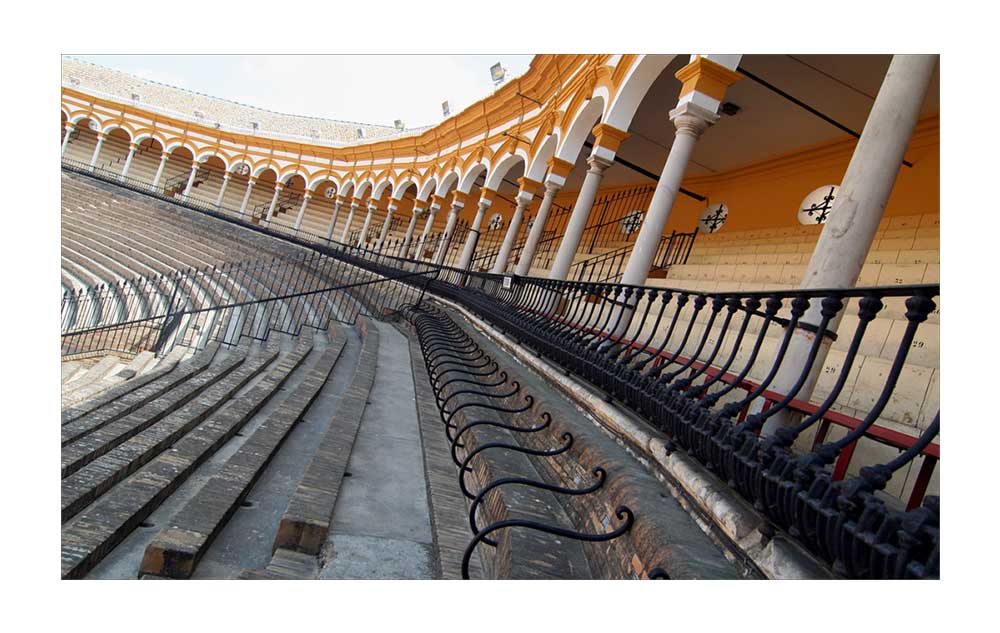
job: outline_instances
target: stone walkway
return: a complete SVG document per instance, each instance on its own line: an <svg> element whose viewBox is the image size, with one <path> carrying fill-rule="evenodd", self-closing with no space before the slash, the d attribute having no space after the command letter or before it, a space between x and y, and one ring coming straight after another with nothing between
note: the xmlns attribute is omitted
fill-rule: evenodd
<svg viewBox="0 0 1000 633"><path fill-rule="evenodd" d="M388 323L376 322L380 338L377 368L370 404L365 410L348 465L350 476L342 485L333 514L333 524L328 542L328 562L319 577L329 579L429 579L435 576L433 541L408 344L407 339Z"/></svg>

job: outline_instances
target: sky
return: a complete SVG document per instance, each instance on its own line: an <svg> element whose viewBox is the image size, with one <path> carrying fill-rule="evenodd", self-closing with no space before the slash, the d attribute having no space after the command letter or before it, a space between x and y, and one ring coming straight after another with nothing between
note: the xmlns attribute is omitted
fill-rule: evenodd
<svg viewBox="0 0 1000 633"><path fill-rule="evenodd" d="M533 55L186 55L70 55L76 58L182 88L278 112L390 126L399 118L410 128L434 124L443 120L441 102L448 100L452 115L495 91L488 69L499 60L508 71L508 78L522 75L528 68Z"/></svg>

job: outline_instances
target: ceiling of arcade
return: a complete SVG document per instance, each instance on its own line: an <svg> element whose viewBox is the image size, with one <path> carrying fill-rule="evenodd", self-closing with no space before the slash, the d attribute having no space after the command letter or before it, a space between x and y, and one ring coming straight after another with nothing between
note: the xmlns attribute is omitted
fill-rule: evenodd
<svg viewBox="0 0 1000 633"><path fill-rule="evenodd" d="M820 144L848 138L847 134L754 81L744 78L729 88L725 99L741 108L735 116L722 115L720 121L699 138L686 176L695 177L721 173ZM891 55L745 55L739 66L855 131L862 130L891 59ZM658 175L672 146L674 129L667 114L675 106L682 83L673 76L689 60L685 54L676 58L651 86L636 112L629 131L631 136L622 143L616 156ZM602 183L611 186L653 181L638 172L616 163L605 172ZM924 102L920 117L939 113L939 74L936 70ZM578 190L586 172L584 161L580 160L567 182L566 190Z"/></svg>
<svg viewBox="0 0 1000 633"><path fill-rule="evenodd" d="M493 149L506 145L498 154L517 146L521 152L538 150L538 140L528 150L526 140L537 133L536 127L558 121L562 113L554 107L540 108L517 92L569 111L571 116L583 108L581 95L614 83L620 76L596 71L610 56L546 56L537 56L529 72L499 89L496 93L431 129L413 137L358 145L335 150L310 151L312 165L329 167L332 151L346 160L353 159L367 178L382 178L388 165L378 165L379 156L422 155L417 163L411 158L394 166L397 170L404 165L424 173L450 160L442 155L442 149L471 144L463 139L488 138ZM722 115L718 123L707 131L696 146L687 175L693 177L717 174L818 144L849 138L843 131L749 78L744 78L729 88L725 100L740 107L736 115ZM744 55L740 66L853 130L861 131L890 61L890 55ZM620 146L616 157L657 175L668 156L674 133L667 113L675 106L681 83L673 75L690 60L687 54L677 55L655 79L639 103L629 130L630 136ZM641 173L618 162L605 172L603 185L612 186L652 181ZM587 167L584 159L590 151L584 146L563 190L578 190ZM517 191L516 179L524 174L524 165L516 165L499 185L500 194L511 199ZM939 78L936 72L921 112L924 117L939 111ZM451 159L449 169L468 170L484 152L479 140L480 150L457 150L464 162ZM304 146L274 142L272 148L302 155ZM484 183L482 175L475 182L474 190Z"/></svg>

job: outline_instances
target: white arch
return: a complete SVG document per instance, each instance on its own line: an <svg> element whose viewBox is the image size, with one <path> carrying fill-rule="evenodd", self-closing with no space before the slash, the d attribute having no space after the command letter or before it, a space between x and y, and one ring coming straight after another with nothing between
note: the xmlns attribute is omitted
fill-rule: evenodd
<svg viewBox="0 0 1000 633"><path fill-rule="evenodd" d="M137 145L139 145L144 141L148 139L156 142L159 147L161 154L164 150L165 144L163 139L155 134L149 132L145 132L138 135L133 142Z"/></svg>
<svg viewBox="0 0 1000 633"><path fill-rule="evenodd" d="M536 182L541 182L548 168L548 162L553 156L559 141L558 133L552 132L542 143L537 154L530 162L526 170L525 177Z"/></svg>
<svg viewBox="0 0 1000 633"><path fill-rule="evenodd" d="M168 154L172 154L174 150L180 148L184 148L188 150L192 155L193 158L196 153L195 149L192 147L187 145L181 141L175 141L166 147L164 151Z"/></svg>
<svg viewBox="0 0 1000 633"><path fill-rule="evenodd" d="M342 184L338 189L338 195L349 197L353 197L353 195L355 188L355 184L353 180L349 179Z"/></svg>
<svg viewBox="0 0 1000 633"><path fill-rule="evenodd" d="M610 102L602 118L605 123L620 130L627 131L638 107L652 84L677 56L673 55L643 55L627 73L621 86L614 98Z"/></svg>
<svg viewBox="0 0 1000 633"><path fill-rule="evenodd" d="M269 170L274 172L276 180L278 176L278 169L266 163L259 166L254 170L252 174L254 178L259 178L265 171Z"/></svg>
<svg viewBox="0 0 1000 633"><path fill-rule="evenodd" d="M308 183L308 190L315 190L315 187L325 181L328 181L334 184L339 194L341 187L340 183L336 177L332 174L325 173L314 176Z"/></svg>
<svg viewBox="0 0 1000 633"><path fill-rule="evenodd" d="M82 113L75 116L71 121L76 127L83 120L89 120L94 122L98 124L99 128L103 126L101 119L92 113ZM97 132L94 130L90 130L93 131Z"/></svg>
<svg viewBox="0 0 1000 633"><path fill-rule="evenodd" d="M372 188L372 183L370 179L366 179L355 187L355 192L353 196L354 197L359 199L363 199L368 192Z"/></svg>
<svg viewBox="0 0 1000 633"><path fill-rule="evenodd" d="M437 187L436 195L443 197L448 194L452 187L458 182L458 172L453 170L444 175Z"/></svg>
<svg viewBox="0 0 1000 633"><path fill-rule="evenodd" d="M391 187L392 184L388 178L379 182L373 189L371 197L374 201L380 199L383 193L387 187Z"/></svg>
<svg viewBox="0 0 1000 633"><path fill-rule="evenodd" d="M392 199L397 201L401 200L406 191L411 185L417 189L416 179L412 176L408 175L398 183L394 183L393 188Z"/></svg>
<svg viewBox="0 0 1000 633"><path fill-rule="evenodd" d="M418 189L417 200L425 203L434 192L437 182L435 177L431 177Z"/></svg>
<svg viewBox="0 0 1000 633"><path fill-rule="evenodd" d="M458 190L463 193L469 193L476 179L482 171L488 171L489 167L488 161L484 158L478 162L471 166L464 176L461 177L460 182L458 186Z"/></svg>
<svg viewBox="0 0 1000 633"><path fill-rule="evenodd" d="M506 174L517 164L527 165L526 154L522 149L506 156L498 162L490 171L483 186L496 192Z"/></svg>
<svg viewBox="0 0 1000 633"><path fill-rule="evenodd" d="M228 161L225 156L218 153L213 150L205 150L196 156L195 161L201 163L211 157L215 157L220 159L223 163L226 170L229 170L230 166Z"/></svg>
<svg viewBox="0 0 1000 633"><path fill-rule="evenodd" d="M304 173L300 170L297 169L281 178L281 182L285 185L288 185L290 180L296 175L301 177L306 185L308 190L308 184L309 180L308 175Z"/></svg>
<svg viewBox="0 0 1000 633"><path fill-rule="evenodd" d="M571 163L575 163L582 147L588 136L603 114L604 98L595 94L577 114L570 125L565 137L556 151L556 157Z"/></svg>
<svg viewBox="0 0 1000 633"><path fill-rule="evenodd" d="M119 129L125 132L129 138L130 143L132 140L133 132L128 128L123 125L119 122L112 122L103 127L102 133L106 135L115 129Z"/></svg>

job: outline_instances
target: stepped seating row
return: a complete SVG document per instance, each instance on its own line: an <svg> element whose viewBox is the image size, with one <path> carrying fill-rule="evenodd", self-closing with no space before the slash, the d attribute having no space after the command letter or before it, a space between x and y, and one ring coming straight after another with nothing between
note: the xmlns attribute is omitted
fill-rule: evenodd
<svg viewBox="0 0 1000 633"><path fill-rule="evenodd" d="M144 382L122 387L86 409L65 413L63 431L64 464L87 463L63 479L62 577L82 578L111 555L124 560L135 575L189 578L220 533L227 527L286 440L323 390L345 347L344 331L331 330L330 335L305 333L298 337L224 350L208 349L188 360L152 373ZM321 442L298 459L313 461L288 504L287 518L298 516L306 500L319 500L329 518L335 499L318 491L337 490L353 445L353 409L364 408L375 367L374 347L378 338L367 335L353 381ZM198 487L182 495L154 535L139 540L146 543L136 555L122 545L157 510L162 507L217 454L225 455L208 476L198 477ZM279 535L279 525L275 523L254 526L254 530ZM243 577L251 578L265 571L248 569ZM341 466L330 470L331 459Z"/></svg>
<svg viewBox="0 0 1000 633"><path fill-rule="evenodd" d="M282 384L313 350L312 337L306 334L291 351L281 352L277 341L219 352L214 346L162 374L69 423L64 433L63 526L63 577L81 577L127 536L204 461L234 436L267 400L278 395Z"/></svg>
<svg viewBox="0 0 1000 633"><path fill-rule="evenodd" d="M81 361L72 361L63 364L63 372L61 406L63 410L91 400L96 396L126 381L142 376L151 371L158 365L159 361L152 352L140 352L127 363L121 361L117 355L108 355L87 369L81 368Z"/></svg>
<svg viewBox="0 0 1000 633"><path fill-rule="evenodd" d="M74 244L81 243L107 257L118 257L121 252L131 263L134 272L157 272L164 274L179 268L213 266L223 263L270 256L287 259L305 252L293 246L242 231L237 236L231 227L212 219L163 208L170 206L125 194L111 197L109 205L107 193L102 194L100 183L83 182L79 177L68 175L64 196L64 226L67 240ZM213 302L253 301L254 297L292 293L335 285L339 281L320 268L300 267L296 274L283 277L275 275L241 275L254 287L240 286L227 275L214 274L207 279L195 278L185 290L194 296L206 297ZM304 316L312 323L320 323L329 315L339 316L344 310L328 293L305 297L294 315L284 302L279 302L280 322L288 323ZM168 296L172 289L161 280L154 280L158 294ZM100 207L90 204L90 200L99 200ZM126 302L119 297L118 305ZM146 301L147 306L156 302Z"/></svg>

